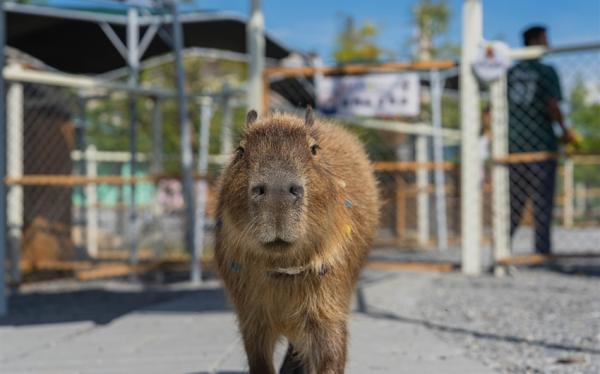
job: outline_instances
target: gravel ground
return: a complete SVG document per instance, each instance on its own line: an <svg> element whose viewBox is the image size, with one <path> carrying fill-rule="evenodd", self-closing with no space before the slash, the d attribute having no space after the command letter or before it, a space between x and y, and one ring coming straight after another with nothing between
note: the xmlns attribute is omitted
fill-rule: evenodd
<svg viewBox="0 0 600 374"><path fill-rule="evenodd" d="M503 373L600 373L600 277L569 275L547 270L513 270L510 276L499 278L489 276L476 278L465 277L458 274L448 274L431 277L428 285L416 308L420 318L426 320L428 326L439 333L443 339L462 345L470 356Z"/></svg>

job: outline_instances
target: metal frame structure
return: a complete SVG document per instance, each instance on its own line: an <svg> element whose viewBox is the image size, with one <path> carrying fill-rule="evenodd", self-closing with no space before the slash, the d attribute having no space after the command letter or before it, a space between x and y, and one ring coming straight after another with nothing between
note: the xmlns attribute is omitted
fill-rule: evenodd
<svg viewBox="0 0 600 374"><path fill-rule="evenodd" d="M5 181L7 174L7 163L5 150L7 143L7 132L6 119L5 102L3 98L5 97L5 83L4 78L0 75L0 106L0 148L3 150L0 155L0 316L7 314L7 305L6 290L7 286L5 282L5 260L7 252L7 203L7 185ZM5 15L4 8L0 6L0 71L3 71L5 63Z"/></svg>
<svg viewBox="0 0 600 374"><path fill-rule="evenodd" d="M163 14L142 14L136 6L129 6L126 16L88 12L3 2L0 7L0 81L0 97L4 97L5 79L49 84L72 87L90 91L91 97L94 89L101 88L107 91L123 91L129 93L130 132L131 188L135 189L137 162L137 140L136 95L147 95L155 98L155 110L160 104L160 98L175 97L179 105L179 122L182 147L182 159L184 174L185 198L187 224L186 245L189 251L195 254L199 253L195 227L196 214L194 206L190 122L187 116L187 100L190 96L184 92L184 75L182 59L183 38L181 22L208 20L234 20L245 21L241 17L227 13L195 14L179 15L176 0L163 0L162 5L170 12ZM63 74L25 70L17 66L5 68L4 50L6 35L5 10L22 13L97 23L114 47L125 60L129 74L129 84L109 83L93 78ZM177 88L176 92L159 89L140 87L138 78L141 59L153 39L157 35L173 48L177 72ZM7 152L1 152L0 159L0 289L0 315L7 313L5 277L4 273L8 242L7 221L7 195L8 189L7 168ZM259 79L264 65L264 35L261 28L253 34L255 43L262 44L263 48L256 48L250 58L251 65L256 66ZM6 149L7 135L5 101L0 99L0 148ZM137 236L130 237L130 262L133 267L138 263L138 249ZM83 118L79 121L78 142L81 154L86 154L84 125ZM197 282L201 280L201 275L198 261L191 261L191 280ZM124 44L110 25L126 25L127 36ZM137 219L135 193L132 193L130 218L134 226ZM172 28L170 36L161 26L166 23L171 24ZM256 2L257 7L253 15L263 17L260 13L260 2ZM192 97L212 96L206 93L195 93ZM95 178L88 173L84 171L84 178ZM224 94L229 97L233 94L234 89ZM19 179L18 173L12 176L13 181ZM17 85L12 95L18 97ZM146 27L144 34L140 35L141 27ZM254 94L261 100L262 96L259 92ZM83 111L86 99L82 96ZM16 253L12 253L13 263L15 258ZM160 125L156 125L154 130L160 129ZM16 271L12 277L18 279ZM12 189L17 193L20 187ZM87 163L81 163L85 169ZM206 160L207 153L202 159Z"/></svg>

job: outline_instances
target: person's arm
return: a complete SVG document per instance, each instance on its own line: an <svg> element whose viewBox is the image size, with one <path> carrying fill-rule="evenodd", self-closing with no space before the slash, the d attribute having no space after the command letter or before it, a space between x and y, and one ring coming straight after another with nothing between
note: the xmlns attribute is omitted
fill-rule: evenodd
<svg viewBox="0 0 600 374"><path fill-rule="evenodd" d="M575 142L577 138L576 133L565 125L564 117L559 103L562 98L562 94L559 80L558 76L553 68L550 68L550 75L551 85L550 94L548 98L548 110L553 121L559 124L561 128L563 135L563 139L566 143L570 143Z"/></svg>
<svg viewBox="0 0 600 374"><path fill-rule="evenodd" d="M550 113L552 120L560 125L563 133L563 138L565 142L570 143L576 141L576 135L574 131L566 126L564 121L564 117L560 108L559 103L555 98L550 98L548 104L548 109Z"/></svg>

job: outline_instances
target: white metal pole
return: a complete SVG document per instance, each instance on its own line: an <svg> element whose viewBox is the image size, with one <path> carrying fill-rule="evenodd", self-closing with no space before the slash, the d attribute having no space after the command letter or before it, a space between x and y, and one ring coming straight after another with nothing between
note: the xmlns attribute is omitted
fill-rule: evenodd
<svg viewBox="0 0 600 374"><path fill-rule="evenodd" d="M428 190L429 184L429 174L427 168L423 167L419 167L416 173L417 191L417 223L418 239L419 245L423 247L428 245L429 240L429 194ZM416 161L419 163L426 163L428 160L428 140L426 136L420 135L416 137Z"/></svg>
<svg viewBox="0 0 600 374"><path fill-rule="evenodd" d="M23 164L24 104L24 96L23 85L19 83L11 83L8 89L7 96L7 136L8 142L6 150L7 154L7 174L9 177L18 178L23 175ZM22 240L23 216L23 186L19 185L13 185L8 188L7 201L8 209L7 213L9 236L9 252L11 263L10 275L12 284L19 284L21 280L20 268L19 266Z"/></svg>
<svg viewBox="0 0 600 374"><path fill-rule="evenodd" d="M434 170L435 192L436 225L438 249L442 250L446 250L448 246L447 215L445 188L445 178L444 171L441 167L444 160L443 148L444 150L441 115L442 107L441 103L442 97L442 84L439 72L438 70L433 70L430 75L431 87L431 101L432 123L434 129L433 142L433 149L434 159L438 167Z"/></svg>
<svg viewBox="0 0 600 374"><path fill-rule="evenodd" d="M162 171L163 143L163 130L162 132L163 127L161 101L158 97L153 99L152 120L152 151L151 168L153 173L159 173Z"/></svg>
<svg viewBox="0 0 600 374"><path fill-rule="evenodd" d="M565 158L564 167L564 173L563 177L564 189L563 220L563 225L568 228L573 227L574 221L574 164L572 158Z"/></svg>
<svg viewBox="0 0 600 374"><path fill-rule="evenodd" d="M158 98L154 98L153 102L152 125L152 134L153 139L152 146L151 170L154 175L159 175L163 170L163 144L162 133L163 125L161 109L161 100ZM155 258L158 259L164 250L162 218L163 210L158 198L158 193L155 192L155 199L152 210L156 224L152 241ZM155 188L155 191L159 190Z"/></svg>
<svg viewBox="0 0 600 374"><path fill-rule="evenodd" d="M137 8L131 6L128 11L127 34L128 63L130 70L129 85L134 89L138 87L139 61L139 17ZM129 106L130 125L129 136L131 158L130 165L130 173L132 177L136 177L137 168L137 99L134 93L130 93ZM136 203L136 185L133 181L130 185L131 194L130 199L130 263L135 266L138 262L137 214L138 215Z"/></svg>
<svg viewBox="0 0 600 374"><path fill-rule="evenodd" d="M464 0L463 7L462 52L460 71L460 77L461 131L461 227L462 249L462 273L470 275L477 275L481 273L482 211L481 207L482 199L481 183L482 167L478 144L480 128L479 87L471 67L482 39L482 8L480 0Z"/></svg>
<svg viewBox="0 0 600 374"><path fill-rule="evenodd" d="M97 257L98 253L98 210L97 187L97 183L89 183L85 186L86 192L86 201L87 205L86 214L86 244L88 255L93 258ZM86 166L86 173L88 178L95 178L97 175L97 150L95 145L87 145L85 158Z"/></svg>
<svg viewBox="0 0 600 374"><path fill-rule="evenodd" d="M197 169L200 179L197 184L196 225L195 229L197 242L192 255L191 268L191 282L196 284L201 282L201 273L200 260L202 256L204 241L205 213L207 194L207 183L205 178L207 174L208 163L209 132L212 113L212 100L209 98L203 98L201 101L201 110L198 159Z"/></svg>
<svg viewBox="0 0 600 374"><path fill-rule="evenodd" d="M7 142L6 135L6 119L5 102L4 98L5 94L5 81L3 76L0 76L0 170L0 316L6 315L8 311L6 293L5 270L5 261L7 238L7 217L6 213L7 209L7 202L6 198L7 186L5 180L7 170L6 149ZM5 56L5 45L6 35L4 6L0 6L0 35L0 72L4 72Z"/></svg>
<svg viewBox="0 0 600 374"><path fill-rule="evenodd" d="M196 247L195 228L195 202L193 194L193 155L191 143L191 128L187 108L187 98L185 94L185 73L182 54L183 44L183 33L176 1L172 0L168 2L171 10L173 19L172 29L174 56L175 54L176 79L178 110L178 118L180 130L181 163L183 178L182 177L186 220L185 235L186 248L190 253L194 252Z"/></svg>
<svg viewBox="0 0 600 374"><path fill-rule="evenodd" d="M264 26L264 19L261 7L261 0L250 0L251 7L250 12L250 17L246 26L247 46L247 52L249 55L247 104L249 109L255 109L259 114L269 109L263 107L263 88L262 75L265 64L265 49Z"/></svg>
<svg viewBox="0 0 600 374"><path fill-rule="evenodd" d="M233 116L232 97L229 91L229 86L225 85L224 89L225 93L223 100L223 113L221 129L220 140L220 155L230 155L233 150L233 134L232 130L233 126Z"/></svg>
<svg viewBox="0 0 600 374"><path fill-rule="evenodd" d="M492 215L494 256L495 262L510 255L510 211L509 178L508 169L505 164L495 163L492 170ZM492 146L492 159L496 160L505 158L508 154L508 118L507 85L506 74L499 79L492 83L490 88L491 94ZM503 271L501 267L494 269L498 275Z"/></svg>

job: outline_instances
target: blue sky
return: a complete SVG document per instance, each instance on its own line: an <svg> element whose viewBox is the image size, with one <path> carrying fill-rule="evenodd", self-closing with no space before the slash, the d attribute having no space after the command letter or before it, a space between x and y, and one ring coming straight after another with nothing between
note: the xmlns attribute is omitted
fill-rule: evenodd
<svg viewBox="0 0 600 374"><path fill-rule="evenodd" d="M319 52L326 61L330 61L336 33L340 26L340 14L352 15L359 20L367 19L379 26L380 30L379 43L387 49L392 51L400 58L408 55L407 42L412 33L410 10L417 0L347 0L343 1L321 0L303 0L299 1L277 0L263 0L263 6L267 31L290 47L305 51L312 50ZM556 45L575 42L600 41L600 0L483 0L484 14L484 36L489 39L501 38L513 46L520 45L520 32L527 24L540 23L549 25L551 42ZM197 0L196 5L202 9L224 10L247 14L250 0ZM453 14L449 32L449 40L456 42L460 41L460 24L462 0L448 0Z"/></svg>

